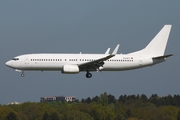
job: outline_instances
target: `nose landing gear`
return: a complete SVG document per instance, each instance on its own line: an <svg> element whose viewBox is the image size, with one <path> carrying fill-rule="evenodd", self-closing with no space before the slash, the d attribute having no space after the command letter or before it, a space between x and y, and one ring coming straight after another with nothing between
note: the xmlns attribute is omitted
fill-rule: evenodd
<svg viewBox="0 0 180 120"><path fill-rule="evenodd" d="M15 71L20 72L21 72L21 77L22 77L26 76L24 75L24 71L22 70L15 69Z"/></svg>
<svg viewBox="0 0 180 120"><path fill-rule="evenodd" d="M23 71L21 74L21 77L24 77L25 76Z"/></svg>

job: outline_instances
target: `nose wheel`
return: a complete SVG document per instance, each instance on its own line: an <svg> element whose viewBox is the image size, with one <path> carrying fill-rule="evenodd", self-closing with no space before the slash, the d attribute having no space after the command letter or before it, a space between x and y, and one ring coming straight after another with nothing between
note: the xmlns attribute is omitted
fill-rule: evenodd
<svg viewBox="0 0 180 120"><path fill-rule="evenodd" d="M91 78L92 76L93 75L89 72L87 72L86 75L87 78Z"/></svg>
<svg viewBox="0 0 180 120"><path fill-rule="evenodd" d="M24 77L25 76L23 71L21 74L21 77Z"/></svg>

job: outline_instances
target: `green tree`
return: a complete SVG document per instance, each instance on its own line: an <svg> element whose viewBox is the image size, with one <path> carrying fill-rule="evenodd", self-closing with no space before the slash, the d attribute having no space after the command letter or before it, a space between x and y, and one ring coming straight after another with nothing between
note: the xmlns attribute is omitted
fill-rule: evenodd
<svg viewBox="0 0 180 120"><path fill-rule="evenodd" d="M129 108L126 110L126 112L125 117L128 118L132 117L131 116L131 112Z"/></svg>
<svg viewBox="0 0 180 120"><path fill-rule="evenodd" d="M118 102L120 102L125 103L127 99L127 95L123 95L125 96L121 95L118 100Z"/></svg>
<svg viewBox="0 0 180 120"><path fill-rule="evenodd" d="M89 96L88 98L84 100L83 98L82 101L84 103L89 103L87 104L91 103L91 98Z"/></svg>
<svg viewBox="0 0 180 120"><path fill-rule="evenodd" d="M50 116L46 111L43 116L42 120L51 120L51 117Z"/></svg>
<svg viewBox="0 0 180 120"><path fill-rule="evenodd" d="M178 113L179 111L177 107L173 106L165 106L161 107L161 109L162 113L163 112L165 117L168 119L173 120L177 120Z"/></svg>
<svg viewBox="0 0 180 120"><path fill-rule="evenodd" d="M18 120L17 117L17 116L14 112L10 112L6 117L6 120Z"/></svg>
<svg viewBox="0 0 180 120"><path fill-rule="evenodd" d="M40 117L41 113L40 109L39 108L39 104L35 103L25 102L27 103L23 103L21 106L21 114L23 114L18 117L21 119L27 120L31 120L38 119Z"/></svg>
<svg viewBox="0 0 180 120"><path fill-rule="evenodd" d="M115 103L116 103L116 101L115 96L114 96L110 94L108 96L108 104Z"/></svg>
<svg viewBox="0 0 180 120"><path fill-rule="evenodd" d="M10 112L14 112L14 110L9 106L0 106L0 120L2 120L6 118L6 117Z"/></svg>
<svg viewBox="0 0 180 120"><path fill-rule="evenodd" d="M179 111L177 116L177 120L180 120L180 111Z"/></svg>
<svg viewBox="0 0 180 120"><path fill-rule="evenodd" d="M50 117L51 119L52 120L60 120L60 119L57 113L55 112L53 112Z"/></svg>
<svg viewBox="0 0 180 120"><path fill-rule="evenodd" d="M108 105L108 96L106 92L103 93L105 94L101 94L100 97L100 98L102 105Z"/></svg>
<svg viewBox="0 0 180 120"><path fill-rule="evenodd" d="M92 102L101 103L100 97L96 96L92 98Z"/></svg>
<svg viewBox="0 0 180 120"><path fill-rule="evenodd" d="M89 114L76 110L68 110L66 111L65 111L64 115L64 119L67 120L93 120L93 119Z"/></svg>
<svg viewBox="0 0 180 120"><path fill-rule="evenodd" d="M93 104L93 107L91 112L90 115L93 116L94 120L114 120L115 118L116 117L114 112L112 106L108 105L104 106L101 104Z"/></svg>
<svg viewBox="0 0 180 120"><path fill-rule="evenodd" d="M160 100L157 94L152 94L150 98L149 97L149 101L156 105L156 106L160 106Z"/></svg>
<svg viewBox="0 0 180 120"><path fill-rule="evenodd" d="M147 96L144 94L143 93L140 97L143 102L147 102L148 100Z"/></svg>

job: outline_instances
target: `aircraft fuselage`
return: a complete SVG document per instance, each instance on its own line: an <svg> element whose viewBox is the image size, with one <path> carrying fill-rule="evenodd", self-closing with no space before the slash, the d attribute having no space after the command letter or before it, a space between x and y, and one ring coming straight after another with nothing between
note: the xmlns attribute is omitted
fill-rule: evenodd
<svg viewBox="0 0 180 120"><path fill-rule="evenodd" d="M11 67L12 68L22 70L43 70L41 71L48 70L59 70L61 71L64 65L69 64L74 65L78 65L87 62L93 61L103 57L107 55L104 54L26 54L28 55L23 55L15 57L16 58L19 60L11 60L6 63L6 65L10 65ZM118 71L134 69L152 65L154 64L152 58L146 58L129 56L129 55L118 54L115 56L105 61L104 62L103 68L100 70L105 71ZM161 62L164 60L160 60ZM93 71L95 70L91 70L89 71ZM80 70L83 71L85 70Z"/></svg>

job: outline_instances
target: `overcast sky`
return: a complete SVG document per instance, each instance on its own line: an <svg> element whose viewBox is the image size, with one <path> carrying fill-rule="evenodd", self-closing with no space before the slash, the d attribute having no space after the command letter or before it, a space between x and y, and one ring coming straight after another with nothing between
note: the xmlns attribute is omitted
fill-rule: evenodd
<svg viewBox="0 0 180 120"><path fill-rule="evenodd" d="M155 1L157 0L146 1L140 0L136 1L126 0L115 0L111 1L107 0L91 0L87 1L81 0L56 0L52 1L46 0L34 0L28 1L23 0L15 1L1 0L0 3L0 104L6 104L10 102L17 101L21 103L29 101L32 102L39 102L42 96L56 96L60 95L69 96L74 95L80 100L83 98L98 96L102 93L106 92L113 95L118 99L120 95L144 94L149 97L153 94L157 94L160 96L179 94L180 90L180 63L179 65L180 58L179 54L180 50L180 12L180 1L176 0L163 0ZM120 48L118 53L129 53L141 49L146 46L165 24L172 24L172 29L167 46L166 54L174 53L174 56L167 59L167 61L152 67L148 67L136 70L120 72L93 72L93 76L91 79L87 79L84 73L73 75L63 75L60 71L52 72L29 71L25 72L25 78L20 76L21 73L16 72L12 69L5 66L5 62L16 56L23 54L30 53L104 53L108 47L111 47L111 51L117 44L120 44Z"/></svg>

